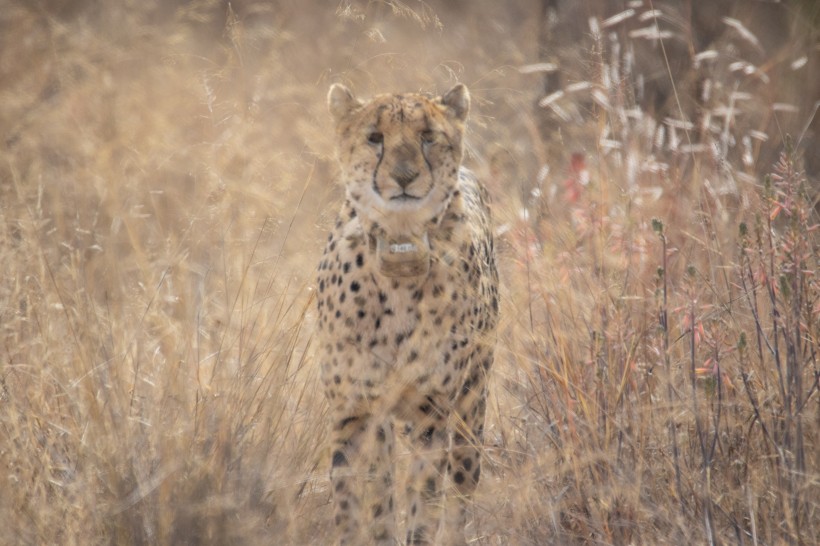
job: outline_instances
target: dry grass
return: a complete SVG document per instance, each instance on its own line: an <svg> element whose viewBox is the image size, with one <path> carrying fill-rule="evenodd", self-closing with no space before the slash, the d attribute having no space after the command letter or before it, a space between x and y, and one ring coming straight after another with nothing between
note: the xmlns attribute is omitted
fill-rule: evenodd
<svg viewBox="0 0 820 546"><path fill-rule="evenodd" d="M0 0L0 258L6 270L0 291L0 543L21 544L324 544L330 540L324 410L311 354L312 272L341 193L333 184L333 141L323 98L329 82L343 80L363 95L384 90L442 90L457 80L467 83L475 97L468 163L487 181L496 197L504 288L503 319L488 422L486 464L469 533L477 544L815 544L820 533L820 398L818 391L820 320L816 194L816 161L818 41L818 7L800 1L782 6L792 34L780 42L731 17L707 45L697 42L686 18L665 4L632 8L574 14L573 23L544 36L536 2L216 2L112 2ZM665 48L646 30L657 20ZM688 51L700 55L697 67L679 57Z"/></svg>

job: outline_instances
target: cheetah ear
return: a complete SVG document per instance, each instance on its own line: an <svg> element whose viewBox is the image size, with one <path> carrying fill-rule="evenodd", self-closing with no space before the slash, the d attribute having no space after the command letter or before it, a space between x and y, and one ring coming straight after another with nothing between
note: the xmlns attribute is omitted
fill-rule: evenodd
<svg viewBox="0 0 820 546"><path fill-rule="evenodd" d="M448 112L455 116L458 120L462 121L466 120L470 107L470 95L466 86L459 83L442 96L441 100L442 104L448 108Z"/></svg>
<svg viewBox="0 0 820 546"><path fill-rule="evenodd" d="M330 86L327 99L329 111L337 123L355 108L361 105L361 103L346 86L336 83Z"/></svg>

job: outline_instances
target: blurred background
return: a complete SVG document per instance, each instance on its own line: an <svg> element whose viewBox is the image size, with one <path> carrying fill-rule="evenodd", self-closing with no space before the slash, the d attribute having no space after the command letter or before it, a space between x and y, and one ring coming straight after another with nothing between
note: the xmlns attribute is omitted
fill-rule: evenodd
<svg viewBox="0 0 820 546"><path fill-rule="evenodd" d="M335 181L334 134L324 100L330 83L343 82L364 97L383 92L443 92L458 81L467 84L473 97L465 162L491 189L505 301L488 421L486 464L468 534L473 544L815 544L820 532L818 349L820 314L817 225L820 161L820 5L810 0L621 1L609 0L418 1L174 0L0 0L0 258L5 270L0 286L0 540L9 544L320 544L332 542L323 406L312 358L313 272L344 191Z"/></svg>

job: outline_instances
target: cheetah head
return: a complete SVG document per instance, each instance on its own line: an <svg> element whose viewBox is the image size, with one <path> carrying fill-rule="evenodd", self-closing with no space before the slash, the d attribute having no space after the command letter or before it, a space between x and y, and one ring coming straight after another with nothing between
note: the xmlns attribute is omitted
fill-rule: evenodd
<svg viewBox="0 0 820 546"><path fill-rule="evenodd" d="M456 189L463 150L463 136L470 103L469 91L460 83L439 98L422 94L380 95L366 102L357 99L349 89L339 84L333 84L328 95L329 110L336 122L339 159L347 196L369 234L376 239L383 273L392 276L409 276L425 273L429 264L428 231L440 220Z"/></svg>

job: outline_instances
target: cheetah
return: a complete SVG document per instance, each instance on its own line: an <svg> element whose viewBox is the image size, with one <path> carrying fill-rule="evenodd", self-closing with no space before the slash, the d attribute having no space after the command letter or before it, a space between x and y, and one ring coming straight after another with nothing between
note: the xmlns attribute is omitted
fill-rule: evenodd
<svg viewBox="0 0 820 546"><path fill-rule="evenodd" d="M333 84L328 95L328 108L336 123L338 156L346 197L318 268L318 349L322 383L330 407L331 479L335 527L340 545L399 544L403 535L407 544L465 544L468 503L479 480L488 376L492 364L498 311L498 281L487 193L470 172L462 167L463 139L471 100L467 88L460 83L440 97L421 94L380 95L367 102L359 100L343 85ZM395 429L406 433L411 459L405 492L406 534L398 535L394 490Z"/></svg>

